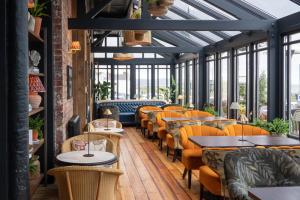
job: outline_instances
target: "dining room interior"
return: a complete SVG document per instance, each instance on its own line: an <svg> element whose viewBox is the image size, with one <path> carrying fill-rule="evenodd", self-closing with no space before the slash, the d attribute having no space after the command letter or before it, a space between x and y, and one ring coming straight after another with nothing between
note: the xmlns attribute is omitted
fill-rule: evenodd
<svg viewBox="0 0 300 200"><path fill-rule="evenodd" d="M49 0L3 0L0 6L0 102L0 188L1 200L217 200L221 199L244 200L297 200L300 194L300 0Z"/></svg>

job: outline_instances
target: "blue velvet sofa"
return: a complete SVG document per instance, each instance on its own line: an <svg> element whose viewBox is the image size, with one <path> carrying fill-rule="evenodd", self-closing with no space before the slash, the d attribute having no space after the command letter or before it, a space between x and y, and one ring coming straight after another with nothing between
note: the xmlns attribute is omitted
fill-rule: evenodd
<svg viewBox="0 0 300 200"><path fill-rule="evenodd" d="M105 100L97 103L96 102L95 109L95 118L98 118L98 109L99 111L101 107L110 106L117 106L119 107L120 115L120 122L124 125L135 125L136 121L135 120L135 116L136 108L142 105L151 105L162 106L166 104L164 101L158 100Z"/></svg>

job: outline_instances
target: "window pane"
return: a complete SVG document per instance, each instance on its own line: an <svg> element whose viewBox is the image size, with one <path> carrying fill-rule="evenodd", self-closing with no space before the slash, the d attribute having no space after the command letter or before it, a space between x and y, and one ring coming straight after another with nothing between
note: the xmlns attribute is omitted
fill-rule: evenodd
<svg viewBox="0 0 300 200"><path fill-rule="evenodd" d="M228 58L224 58L222 59L221 60L221 94L221 116L226 117L227 117L228 113L228 99L227 101L228 95Z"/></svg>
<svg viewBox="0 0 300 200"><path fill-rule="evenodd" d="M186 97L186 93L184 92L186 92L185 87L186 89L186 76L185 63L182 63L181 66L181 95L182 95L184 96L184 99L186 99L185 96ZM185 100L183 102L184 104L186 103Z"/></svg>
<svg viewBox="0 0 300 200"><path fill-rule="evenodd" d="M265 120L267 120L267 114L268 108L267 110L268 95L267 91L268 87L268 54L267 50L263 50L265 51L261 51L257 52L257 63L258 81L257 90L258 106L258 111L257 115L260 119Z"/></svg>
<svg viewBox="0 0 300 200"><path fill-rule="evenodd" d="M141 65L136 67L136 98L141 99L150 99L151 97L151 65Z"/></svg>
<svg viewBox="0 0 300 200"><path fill-rule="evenodd" d="M246 101L247 95L246 97L247 91L247 55L241 55L237 57L237 61L238 77L238 81L237 85L238 93L237 91L238 97L238 101L242 108L246 109Z"/></svg>
<svg viewBox="0 0 300 200"><path fill-rule="evenodd" d="M209 79L209 103L210 105L214 105L215 88L215 61L213 60L208 62Z"/></svg>
<svg viewBox="0 0 300 200"><path fill-rule="evenodd" d="M130 97L130 66L122 65L118 65L120 66L115 66L114 75L115 81L114 85L115 93L115 99L129 99Z"/></svg>
<svg viewBox="0 0 300 200"><path fill-rule="evenodd" d="M193 89L194 74L193 65L193 61L189 61L188 63L189 65L189 69L188 67L189 73L189 78L188 83L189 93L188 102L189 104L193 104L193 95L194 87Z"/></svg>
<svg viewBox="0 0 300 200"><path fill-rule="evenodd" d="M155 74L156 86L155 95L157 99L168 101L169 99L170 76L170 66L162 65L155 65Z"/></svg>

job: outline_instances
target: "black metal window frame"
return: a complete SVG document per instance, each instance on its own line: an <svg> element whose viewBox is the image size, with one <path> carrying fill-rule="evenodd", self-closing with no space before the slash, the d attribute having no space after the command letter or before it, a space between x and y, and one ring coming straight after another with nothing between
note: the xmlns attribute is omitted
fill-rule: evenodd
<svg viewBox="0 0 300 200"><path fill-rule="evenodd" d="M147 71L147 99L151 99L152 98L151 93L151 83L153 80L151 79L152 69L152 65L136 65L135 67L136 79L135 81L136 85L136 89L137 93L136 94L136 98L141 98L141 78L140 80L141 74L141 70L146 69Z"/></svg>
<svg viewBox="0 0 300 200"><path fill-rule="evenodd" d="M115 87L114 95L114 99L119 99L120 97L120 85L119 83L120 79L119 74L119 70L125 70L126 74L125 76L126 82L125 80L126 86L125 99L130 99L130 89L129 91L130 85L130 65L114 65L114 74L113 74L115 78L113 85L113 87ZM129 77L128 75L129 73ZM116 82L116 86L115 84Z"/></svg>
<svg viewBox="0 0 300 200"><path fill-rule="evenodd" d="M155 77L155 95L157 99L159 99L160 93L160 84L159 77L160 75L159 71L161 70L165 70L166 72L166 87L170 88L171 78L171 70L170 65L154 65L155 73L154 71Z"/></svg>
<svg viewBox="0 0 300 200"><path fill-rule="evenodd" d="M215 101L217 97L216 94L216 69L217 57L217 53L212 54L206 55L205 63L206 65L208 78L207 76L207 98L209 98L205 101L210 105L215 106ZM214 92L213 97L214 98L213 103L210 100L210 70L209 63L210 63L213 62L214 66L214 77L213 84L214 84L213 88Z"/></svg>
<svg viewBox="0 0 300 200"><path fill-rule="evenodd" d="M229 110L230 104L229 106L230 84L230 68L231 70L230 63L230 52L228 51L223 51L218 54L218 56L217 60L219 68L217 69L220 71L216 73L220 74L220 82L218 86L220 88L219 91L220 91L219 94L221 96L217 96L214 98L219 99L220 102L217 109L217 113L218 111L221 116L222 114L222 109L223 111L222 104L223 104L222 99L222 93L224 85L222 83L223 79L222 78L223 74L222 73L222 62L223 60L227 60L227 75L226 73L227 81L227 86L226 84L227 89L227 93L226 97L227 101L227 118L229 115ZM228 53L225 55L224 57L224 53Z"/></svg>

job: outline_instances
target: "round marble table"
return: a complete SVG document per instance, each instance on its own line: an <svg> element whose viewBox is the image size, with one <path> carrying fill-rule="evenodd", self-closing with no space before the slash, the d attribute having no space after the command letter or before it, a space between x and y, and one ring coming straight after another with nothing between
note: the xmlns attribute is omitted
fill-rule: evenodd
<svg viewBox="0 0 300 200"><path fill-rule="evenodd" d="M88 157L82 156L88 153L86 152L88 151L72 151L70 152L62 153L58 155L56 157L59 162L64 165L81 165L86 166L105 165L111 165L117 162L117 156L112 153L108 152L96 151L90 151L90 155L91 154L95 155L92 157Z"/></svg>
<svg viewBox="0 0 300 200"><path fill-rule="evenodd" d="M124 131L124 129L120 128L107 128L109 129L105 128L95 128L95 132L110 133L123 133Z"/></svg>

